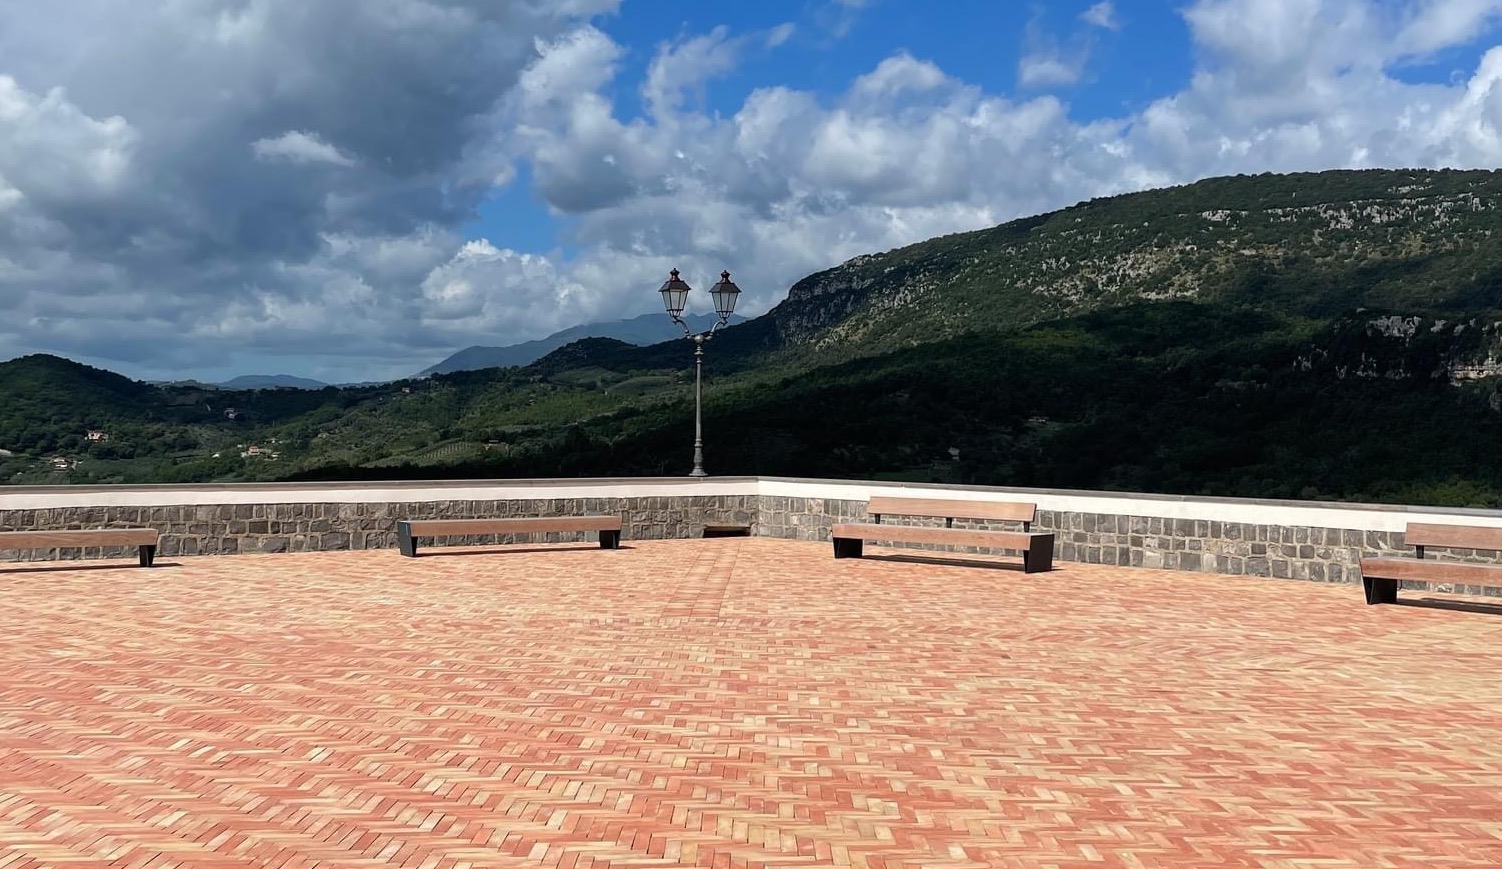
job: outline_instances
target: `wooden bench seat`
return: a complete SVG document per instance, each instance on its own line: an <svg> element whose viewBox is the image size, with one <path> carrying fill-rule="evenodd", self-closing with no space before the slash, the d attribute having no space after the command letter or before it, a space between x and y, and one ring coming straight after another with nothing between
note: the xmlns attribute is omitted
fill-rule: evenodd
<svg viewBox="0 0 1502 869"><path fill-rule="evenodd" d="M1360 559L1360 570L1367 604L1395 603L1400 581L1412 581L1452 585L1502 587L1502 564L1443 561L1424 557L1428 548L1479 550L1502 552L1502 528L1415 523L1406 525L1404 542L1415 549L1415 558L1376 557Z"/></svg>
<svg viewBox="0 0 1502 869"><path fill-rule="evenodd" d="M910 498L878 496L869 500L867 510L874 519L869 523L837 523L832 527L831 536L835 558L862 557L864 541L958 546L1017 551L1022 552L1024 572L1031 573L1051 570L1054 545L1054 533L1029 531L1037 506L1029 503ZM1022 530L953 527L955 520L1019 522ZM883 522L884 515L945 520L944 527Z"/></svg>
<svg viewBox="0 0 1502 869"><path fill-rule="evenodd" d="M416 542L418 538L516 534L533 534L559 532L599 532L599 547L606 549L619 549L622 524L620 517L611 515L580 515L574 516L524 517L440 520L404 520L397 523L398 546L402 555L416 557Z"/></svg>
<svg viewBox="0 0 1502 869"><path fill-rule="evenodd" d="M149 528L104 528L98 529L43 530L31 531L0 531L0 550L42 550L120 546L138 546L139 565L146 568L152 566L159 541L159 531Z"/></svg>

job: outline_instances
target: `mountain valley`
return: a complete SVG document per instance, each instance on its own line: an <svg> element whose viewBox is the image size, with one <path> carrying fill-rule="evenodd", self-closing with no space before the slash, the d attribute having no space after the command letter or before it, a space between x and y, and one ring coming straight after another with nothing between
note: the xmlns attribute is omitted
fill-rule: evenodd
<svg viewBox="0 0 1502 869"><path fill-rule="evenodd" d="M800 280L771 312L723 330L706 348L705 462L711 473L863 478L1240 496L1502 506L1502 393L1502 172L1369 170L1211 179L1188 186L1093 200L1060 211L865 256ZM0 479L13 484L397 478L675 475L687 472L692 431L692 346L681 338L643 346L588 336L523 365L443 373L391 383L341 388L224 390L189 384L148 385L55 357L31 356L0 364Z"/></svg>

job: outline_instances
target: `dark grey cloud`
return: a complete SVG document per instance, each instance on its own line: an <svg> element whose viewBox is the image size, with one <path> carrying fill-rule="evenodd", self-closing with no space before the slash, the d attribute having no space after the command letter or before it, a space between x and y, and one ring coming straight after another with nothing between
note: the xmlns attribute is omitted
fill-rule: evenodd
<svg viewBox="0 0 1502 869"><path fill-rule="evenodd" d="M550 40L615 7L615 0L445 0L209 0L164 4L57 0L0 7L0 207L0 290L24 315L0 327L0 350L88 346L90 356L144 362L161 349L125 342L108 324L136 296L161 302L155 318L171 340L219 331L221 342L292 352L326 349L276 337L301 332L279 316L312 301L340 301L329 281L364 284L382 305L314 317L355 354L390 347L389 326L409 317L423 277L457 251L461 238L444 236L472 218L476 207L513 168L496 146L491 112L537 55L538 40ZM418 275L373 259L352 272L327 273L334 238L363 246L422 235L433 245ZM214 316L262 295L261 316L278 329L252 330L238 339L218 328ZM121 301L73 311L60 309L60 297L99 299L108 294Z"/></svg>

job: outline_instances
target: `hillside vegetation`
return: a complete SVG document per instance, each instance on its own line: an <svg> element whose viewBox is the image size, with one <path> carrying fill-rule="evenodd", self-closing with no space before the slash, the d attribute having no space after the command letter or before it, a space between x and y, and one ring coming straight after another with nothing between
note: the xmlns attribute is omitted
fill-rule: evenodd
<svg viewBox="0 0 1502 869"><path fill-rule="evenodd" d="M706 458L710 472L880 478L1255 496L1502 506L1502 463L1492 445L1501 437L1502 254L1492 235L1502 227L1502 172L1364 171L1215 179L1184 187L1096 200L1052 213L863 257L801 280L772 312L722 332L707 349ZM0 472L11 482L679 474L687 470L692 429L692 347L682 340L645 347L587 338L521 368L486 369L357 389L220 391L152 387L47 356L0 363L0 449ZM63 472L48 463L57 452L81 461ZM107 443L81 441L86 430L110 429Z"/></svg>

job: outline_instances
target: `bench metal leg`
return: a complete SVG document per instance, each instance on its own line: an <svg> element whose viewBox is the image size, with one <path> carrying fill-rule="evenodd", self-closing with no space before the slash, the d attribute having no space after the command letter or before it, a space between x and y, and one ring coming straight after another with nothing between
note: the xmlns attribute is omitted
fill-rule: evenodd
<svg viewBox="0 0 1502 869"><path fill-rule="evenodd" d="M605 549L619 549L620 543L621 531L617 530L601 530L599 540L600 548Z"/></svg>
<svg viewBox="0 0 1502 869"><path fill-rule="evenodd" d="M1054 542L1054 536L1033 538L1028 549L1023 552L1024 573L1046 572L1052 569Z"/></svg>
<svg viewBox="0 0 1502 869"><path fill-rule="evenodd" d="M416 547L415 540L410 531L410 526L405 522L398 522L397 527L397 540L400 553L404 556L411 557L416 557Z"/></svg>
<svg viewBox="0 0 1502 869"><path fill-rule="evenodd" d="M157 548L156 544L141 544L138 550L140 567L152 567Z"/></svg>
<svg viewBox="0 0 1502 869"><path fill-rule="evenodd" d="M832 538L834 558L861 558L863 551L863 540L859 538L842 538L837 537Z"/></svg>
<svg viewBox="0 0 1502 869"><path fill-rule="evenodd" d="M1384 603L1396 603L1399 583L1397 579L1388 579L1368 577L1362 577L1367 605L1372 605Z"/></svg>

